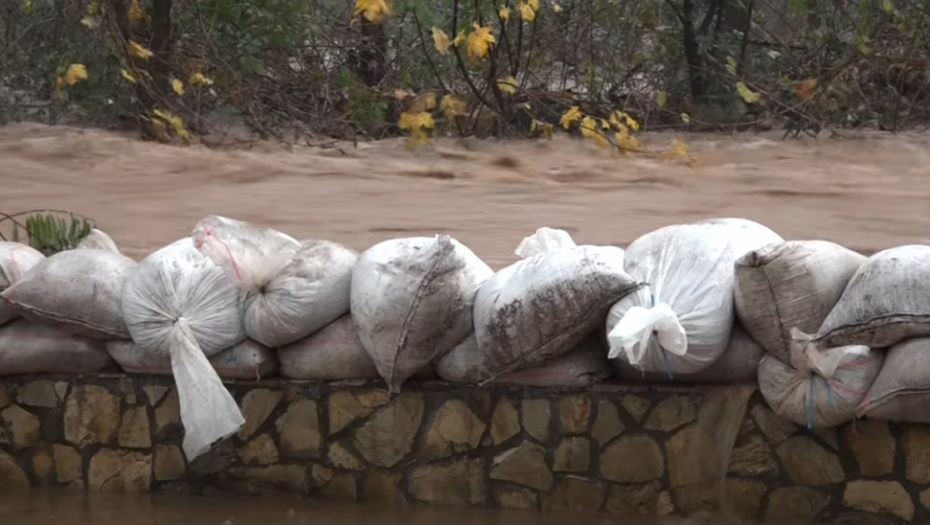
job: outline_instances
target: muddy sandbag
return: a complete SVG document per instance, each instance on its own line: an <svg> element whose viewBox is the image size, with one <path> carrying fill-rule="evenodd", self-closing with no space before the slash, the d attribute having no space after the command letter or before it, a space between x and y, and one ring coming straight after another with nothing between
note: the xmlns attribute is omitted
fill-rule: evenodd
<svg viewBox="0 0 930 525"><path fill-rule="evenodd" d="M248 336L272 348L278 348L308 336L348 312L352 270L359 256L355 251L333 242L317 240L307 240L300 242L281 232L218 216L209 216L198 223L193 232L194 243L198 250L223 269L229 278L247 292L243 312L243 325Z"/></svg>
<svg viewBox="0 0 930 525"><path fill-rule="evenodd" d="M140 262L127 280L123 292L122 309L129 333L142 352L169 357L179 396L181 419L185 429L183 447L189 462L207 451L212 444L236 432L245 422L237 404L207 359L247 339L242 326L240 289L216 265L195 248L190 237L180 240L153 253Z"/></svg>
<svg viewBox="0 0 930 525"><path fill-rule="evenodd" d="M634 280L647 284L610 307L606 327L611 359L620 359L646 372L660 372L674 375L697 373L718 361L727 348L734 319L734 262L748 252L782 239L769 228L745 219L725 218L664 227L641 236L626 249L625 269Z"/></svg>
<svg viewBox="0 0 930 525"><path fill-rule="evenodd" d="M137 265L135 261L118 253L93 249L82 249L59 252L38 263L17 282L4 291L2 295L24 317L34 322L62 330L77 336L105 340L130 338L120 308L121 296L124 283Z"/></svg>
<svg viewBox="0 0 930 525"><path fill-rule="evenodd" d="M102 231L95 228L78 244L77 249L95 249L113 252L114 253L120 253L118 247L109 235Z"/></svg>
<svg viewBox="0 0 930 525"><path fill-rule="evenodd" d="M673 383L699 383L726 384L750 381L754 383L757 378L759 363L766 354L765 349L749 335L743 327L737 321L733 327L727 348L719 359L707 368L696 373L690 374L671 374L658 372L644 372L634 367L625 361L617 359L611 361L621 378L652 382Z"/></svg>
<svg viewBox="0 0 930 525"><path fill-rule="evenodd" d="M873 348L887 348L909 338L930 336L930 246L918 245L908 245L881 251L868 258L851 279L838 302L820 326L815 341L820 348L850 345L864 345Z"/></svg>
<svg viewBox="0 0 930 525"><path fill-rule="evenodd" d="M575 349L542 365L503 375L492 381L495 384L505 384L541 387L586 387L608 378L613 372L606 358L606 350L597 337L592 335L587 338ZM481 380L479 366L480 357L476 336L472 334L453 350L436 361L435 366L438 376L446 381L460 383L478 384Z"/></svg>
<svg viewBox="0 0 930 525"><path fill-rule="evenodd" d="M49 373L72 374L92 373L105 370L113 366L113 361L107 353L103 341L77 337L59 330L30 322L24 319L17 319L0 328L0 375Z"/></svg>
<svg viewBox="0 0 930 525"><path fill-rule="evenodd" d="M275 374L278 369L278 360L274 351L250 339L246 340L209 358L210 364L221 378L238 379L259 379ZM156 353L143 351L133 340L125 341L107 341L106 346L107 351L124 372L138 374L171 375L172 371L170 355L166 352Z"/></svg>
<svg viewBox="0 0 930 525"><path fill-rule="evenodd" d="M914 338L899 343L887 350L883 366L857 411L857 417L867 416L872 419L917 423L930 423L930 338Z"/></svg>
<svg viewBox="0 0 930 525"><path fill-rule="evenodd" d="M23 244L14 242L0 241L0 293L18 281L35 265L46 259L45 255L31 247ZM0 327L18 317L18 313L13 305L4 300L0 299Z"/></svg>
<svg viewBox="0 0 930 525"><path fill-rule="evenodd" d="M544 228L522 242L517 252L523 259L497 272L479 289L475 302L475 334L480 352L479 371L482 382L489 382L507 374L540 366L573 350L602 323L610 305L636 289L638 285L623 269L624 251L614 246L576 246L567 235L558 235L559 230Z"/></svg>
<svg viewBox="0 0 930 525"><path fill-rule="evenodd" d="M392 393L397 393L402 383L438 357L450 351L468 335L473 326L473 307L477 289L494 272L468 248L447 235L432 237L415 237L383 241L361 254L352 275L351 292L351 312L362 343Z"/></svg>
<svg viewBox="0 0 930 525"><path fill-rule="evenodd" d="M796 328L806 333L815 333L838 301L849 281L867 257L834 243L816 241L789 241L770 244L746 254L735 262L735 305L737 317L750 334L770 353L785 362L789 361L791 329Z"/></svg>
<svg viewBox="0 0 930 525"><path fill-rule="evenodd" d="M867 346L854 345L818 350L809 337L795 329L792 333L791 362L787 364L768 354L759 365L758 376L759 388L770 407L777 414L809 429L833 427L855 419L856 412L882 368L884 355L882 351L870 350Z"/></svg>

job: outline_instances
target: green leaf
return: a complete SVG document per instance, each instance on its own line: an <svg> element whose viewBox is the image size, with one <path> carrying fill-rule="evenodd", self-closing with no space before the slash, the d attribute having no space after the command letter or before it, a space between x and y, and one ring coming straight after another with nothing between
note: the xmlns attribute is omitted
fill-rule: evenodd
<svg viewBox="0 0 930 525"><path fill-rule="evenodd" d="M658 107L664 107L667 101L667 94L665 90L661 90L656 94L655 101Z"/></svg>
<svg viewBox="0 0 930 525"><path fill-rule="evenodd" d="M740 97L748 104L752 104L757 102L761 99L761 95L753 91L743 82L736 82L736 89Z"/></svg>

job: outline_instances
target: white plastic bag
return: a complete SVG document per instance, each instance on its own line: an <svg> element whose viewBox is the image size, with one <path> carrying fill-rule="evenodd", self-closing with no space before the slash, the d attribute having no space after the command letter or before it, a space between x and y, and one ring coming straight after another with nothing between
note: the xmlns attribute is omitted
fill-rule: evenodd
<svg viewBox="0 0 930 525"><path fill-rule="evenodd" d="M0 293L20 280L26 272L46 258L42 253L29 246L14 242L0 241ZM0 299L0 326L11 321L19 315L14 306Z"/></svg>
<svg viewBox="0 0 930 525"><path fill-rule="evenodd" d="M127 327L134 341L146 352L154 353L167 351L170 355L173 374L178 387L182 421L185 427L184 450L189 461L206 452L212 444L236 432L244 421L238 407L207 358L243 341L246 337L242 328L240 291L234 283L226 277L221 269L195 249L191 238L184 238L150 255L140 263L127 280L123 292L122 308Z"/></svg>
<svg viewBox="0 0 930 525"><path fill-rule="evenodd" d="M864 345L874 348L886 348L910 338L930 336L930 246L916 245L907 245L881 251L868 258L850 280L839 300L819 328L815 342L819 347L832 347L848 345Z"/></svg>
<svg viewBox="0 0 930 525"><path fill-rule="evenodd" d="M260 379L275 374L278 369L278 360L274 351L250 339L247 339L241 343L212 356L208 359L211 365L221 378L238 379ZM106 350L124 372L138 374L173 375L169 351L147 352L142 349L132 340L124 341L106 341Z"/></svg>
<svg viewBox="0 0 930 525"><path fill-rule="evenodd" d="M866 260L864 256L834 243L823 241L788 241L767 245L744 255L735 263L735 314L753 337L770 353L785 362L790 360L790 329L795 328L807 333L815 333L838 301L851 278Z"/></svg>
<svg viewBox="0 0 930 525"><path fill-rule="evenodd" d="M35 322L56 328L78 336L97 339L124 339L129 337L120 309L120 300L124 283L137 264L134 260L117 253L94 249L82 249L59 252L33 266L21 279L3 292L3 298L13 305L22 316Z"/></svg>
<svg viewBox="0 0 930 525"><path fill-rule="evenodd" d="M611 359L622 359L646 372L660 372L672 374L693 374L710 366L719 359L727 347L734 318L734 262L748 251L782 239L771 230L757 223L743 219L715 219L688 224L667 226L640 237L626 249L625 268L633 279L646 284L635 292L624 297L610 308L606 329Z"/></svg>
<svg viewBox="0 0 930 525"><path fill-rule="evenodd" d="M95 228L78 244L77 249L95 249L113 252L114 253L121 253L112 238L104 232Z"/></svg>
<svg viewBox="0 0 930 525"><path fill-rule="evenodd" d="M525 258L497 272L480 287L475 302L475 333L480 355L479 371L482 382L488 382L523 369L535 368L573 350L602 322L610 305L631 292L638 286L623 269L624 250L611 246L576 246L566 232L543 228L522 242L517 252Z"/></svg>
<svg viewBox="0 0 930 525"><path fill-rule="evenodd" d="M857 409L881 370L884 356L881 351L873 351L863 345L855 345L831 348L819 352L811 342L812 337L794 329L792 333L791 364L787 364L772 356L767 356L760 362L758 377L760 390L769 405L775 413L809 429L833 427L854 419Z"/></svg>
<svg viewBox="0 0 930 525"><path fill-rule="evenodd" d="M103 341L77 337L49 327L32 323L24 319L17 319L0 328L0 375L53 373L62 374L76 374L100 372L110 367L114 363L105 350Z"/></svg>
<svg viewBox="0 0 930 525"><path fill-rule="evenodd" d="M229 278L246 291L242 322L248 336L272 348L284 346L310 335L349 311L351 275L359 254L341 245L330 241L307 240L299 243L291 237L271 229L256 227L244 222L215 216L210 216L200 221L194 230L193 239L198 250L223 269Z"/></svg>
<svg viewBox="0 0 930 525"><path fill-rule="evenodd" d="M468 248L447 235L439 235L433 238L419 237L390 240L377 244L361 255L353 271L351 287L351 311L360 339L392 393L399 392L401 384L436 358L451 350L466 337L473 327L473 306L477 289L494 272Z"/></svg>

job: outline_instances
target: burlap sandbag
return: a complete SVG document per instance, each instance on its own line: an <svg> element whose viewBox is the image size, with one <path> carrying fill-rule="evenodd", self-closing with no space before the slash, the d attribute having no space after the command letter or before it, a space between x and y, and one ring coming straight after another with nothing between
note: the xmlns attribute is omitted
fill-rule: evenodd
<svg viewBox="0 0 930 525"><path fill-rule="evenodd" d="M746 254L735 262L736 283L734 296L737 317L752 337L771 354L785 362L790 360L790 330L795 327L806 333L816 333L841 296L849 281L867 257L834 243L814 240L810 241L789 241L770 244Z"/></svg>
<svg viewBox="0 0 930 525"><path fill-rule="evenodd" d="M860 417L865 416L875 419L919 423L930 423L930 338L914 338L899 343L888 350L882 369L856 413Z"/></svg>

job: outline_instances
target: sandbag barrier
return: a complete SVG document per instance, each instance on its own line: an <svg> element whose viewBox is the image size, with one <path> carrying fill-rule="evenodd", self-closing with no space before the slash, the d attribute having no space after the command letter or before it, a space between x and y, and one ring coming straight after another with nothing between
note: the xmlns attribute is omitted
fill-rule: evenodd
<svg viewBox="0 0 930 525"><path fill-rule="evenodd" d="M767 227L745 219L725 218L668 226L641 236L625 250L612 246L576 245L566 231L542 228L518 244L518 262L495 272L467 247L447 235L386 240L361 253L327 240L298 240L280 232L224 217L208 216L190 234L136 262L122 255L110 237L97 229L76 248L47 257L26 245L0 241L0 374L87 373L120 369L128 373L172 375L179 389L186 457L192 460L243 426L242 414L220 378L255 379L276 375L303 380L383 379L395 395L407 380L437 377L454 383L585 387L601 381L724 383L755 381L775 413L809 428L833 427L859 417L930 423L930 246L909 245L888 249L868 257L827 241L786 241Z"/></svg>

